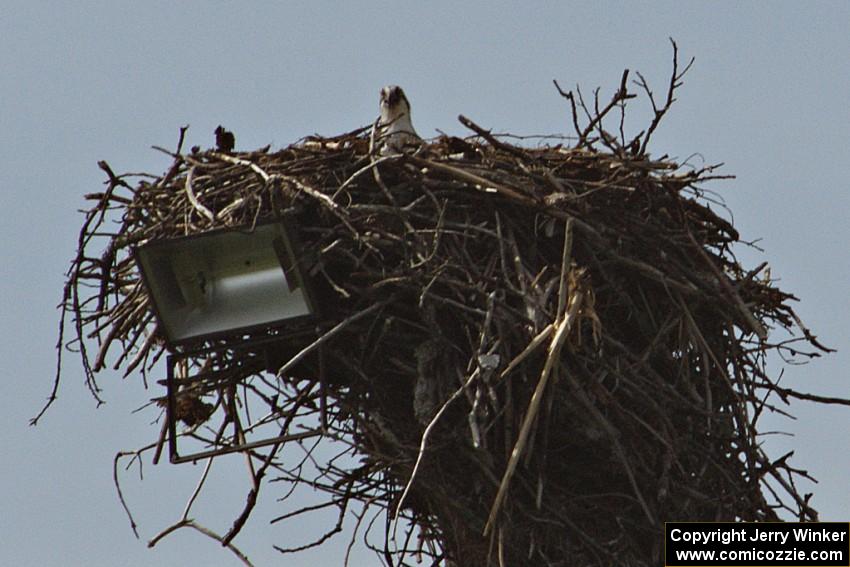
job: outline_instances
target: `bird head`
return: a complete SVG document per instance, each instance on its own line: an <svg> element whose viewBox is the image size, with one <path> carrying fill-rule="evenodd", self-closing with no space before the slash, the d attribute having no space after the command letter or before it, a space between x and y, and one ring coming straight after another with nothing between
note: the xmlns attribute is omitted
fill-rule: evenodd
<svg viewBox="0 0 850 567"><path fill-rule="evenodd" d="M392 130L404 130L413 132L410 116L410 104L402 88L395 85L390 85L382 88L380 94L380 123L385 126L393 124L396 125ZM402 125L407 127L401 128Z"/></svg>

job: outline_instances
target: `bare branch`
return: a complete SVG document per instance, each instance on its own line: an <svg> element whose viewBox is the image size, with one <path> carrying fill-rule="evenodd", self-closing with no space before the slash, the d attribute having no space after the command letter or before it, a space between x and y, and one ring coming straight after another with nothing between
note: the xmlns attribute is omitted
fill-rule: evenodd
<svg viewBox="0 0 850 567"><path fill-rule="evenodd" d="M683 84L682 79L691 67L695 59L692 57L683 70L679 71L678 64L678 46L674 40L670 38L673 49L673 67L665 101L663 107L658 107L653 97L652 92L643 76L639 75L639 80L638 84L645 90L652 104L654 115L653 119L643 138L639 152L640 155L645 155L651 137L665 115L675 101L675 91Z"/></svg>

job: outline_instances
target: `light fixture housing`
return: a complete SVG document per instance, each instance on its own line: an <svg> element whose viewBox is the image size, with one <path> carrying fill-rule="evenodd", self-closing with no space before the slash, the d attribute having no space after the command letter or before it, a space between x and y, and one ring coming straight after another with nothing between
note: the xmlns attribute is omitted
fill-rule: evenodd
<svg viewBox="0 0 850 567"><path fill-rule="evenodd" d="M304 262L295 242L292 228L283 219L250 226L214 230L189 236L150 241L135 248L134 254L165 338L171 348L208 339L234 337L262 329L302 330L317 315L314 302L308 287Z"/></svg>

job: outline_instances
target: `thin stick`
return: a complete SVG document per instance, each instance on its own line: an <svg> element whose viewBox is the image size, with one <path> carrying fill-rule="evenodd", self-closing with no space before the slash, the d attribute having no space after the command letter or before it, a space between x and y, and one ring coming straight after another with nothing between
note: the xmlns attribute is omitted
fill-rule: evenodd
<svg viewBox="0 0 850 567"><path fill-rule="evenodd" d="M463 125L472 130L489 142L493 147L521 158L525 160L529 158L529 154L512 145L504 143L499 140L488 130L481 127L465 116L461 114L457 118Z"/></svg>
<svg viewBox="0 0 850 567"><path fill-rule="evenodd" d="M135 451L131 452L118 452L115 456L113 462L113 481L121 504L130 522L132 531L137 539L140 538L137 527L137 525L127 504L121 489L118 473L118 463L121 458L131 455L138 456L139 451Z"/></svg>
<svg viewBox="0 0 850 567"><path fill-rule="evenodd" d="M365 309L355 314L348 317L339 323L312 343L300 351L294 356L278 370L277 376L281 377L305 357L334 336L347 326L386 305L392 301L389 299L381 302L376 303Z"/></svg>
<svg viewBox="0 0 850 567"><path fill-rule="evenodd" d="M469 377L446 401L432 419L424 431L422 436L416 461L412 472L395 510L392 530L393 538L395 538L398 522L403 505L416 477L418 471L423 458L428 438L433 428L443 414L451 403L463 394L470 385L479 376L479 370L477 367Z"/></svg>
<svg viewBox="0 0 850 567"><path fill-rule="evenodd" d="M213 463L214 457L209 457L205 465L204 470L194 490L187 503L181 516L181 520L185 521L189 519L188 516L193 505L204 485Z"/></svg>
<svg viewBox="0 0 850 567"><path fill-rule="evenodd" d="M394 154L380 157L371 162L359 169L345 180L334 193L330 199L335 200L340 193L363 174L371 170L380 164L389 161L393 161L406 158L405 154Z"/></svg>
<svg viewBox="0 0 850 567"><path fill-rule="evenodd" d="M166 536L175 531L182 528L187 527L191 528L217 541L227 548L238 557L243 564L249 567L253 567L253 565L244 553L231 543L223 543L223 537L211 530L197 523L191 519L186 519L178 522L167 528L158 534L148 542L148 547L153 548L161 540Z"/></svg>
<svg viewBox="0 0 850 567"><path fill-rule="evenodd" d="M559 298L556 316L556 320L562 319L568 298L568 275L571 262L572 242L572 229L574 222L573 217L569 217L565 224L565 230L563 247L562 252L562 262L560 278Z"/></svg>
<svg viewBox="0 0 850 567"><path fill-rule="evenodd" d="M500 382L511 372L541 344L544 342L555 329L555 325L550 323L536 336L532 340L520 354L515 357L501 373L499 377Z"/></svg>
<svg viewBox="0 0 850 567"><path fill-rule="evenodd" d="M210 221L215 222L216 218L214 214L205 206L200 202L194 192L192 185L195 169L194 165L188 171L185 182L185 191L188 199L192 205L199 213Z"/></svg>
<svg viewBox="0 0 850 567"><path fill-rule="evenodd" d="M442 171L473 185L479 190L485 192L494 192L521 202L532 204L537 204L537 200L508 187L472 173L463 169L457 168L447 164L426 159L415 156L408 156L409 159L418 165Z"/></svg>

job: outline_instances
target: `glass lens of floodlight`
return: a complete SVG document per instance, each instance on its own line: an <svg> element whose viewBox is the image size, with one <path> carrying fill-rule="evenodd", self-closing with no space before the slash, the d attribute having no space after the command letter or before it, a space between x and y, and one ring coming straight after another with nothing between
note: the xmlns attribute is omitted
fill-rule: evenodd
<svg viewBox="0 0 850 567"><path fill-rule="evenodd" d="M232 230L151 243L138 249L138 258L162 325L170 342L177 343L212 335L226 334L261 326L277 324L287 320L311 314L310 306L297 272L284 228L280 223L258 225L252 232Z"/></svg>

